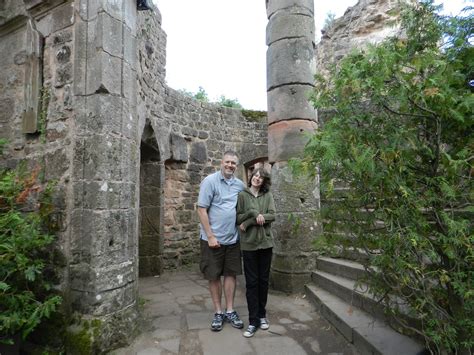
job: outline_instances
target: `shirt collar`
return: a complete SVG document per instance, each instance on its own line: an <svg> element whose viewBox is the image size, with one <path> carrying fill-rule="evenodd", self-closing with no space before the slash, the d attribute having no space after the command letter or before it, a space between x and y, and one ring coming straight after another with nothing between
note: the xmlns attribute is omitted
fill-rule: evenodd
<svg viewBox="0 0 474 355"><path fill-rule="evenodd" d="M223 172L219 171L220 177L220 179L224 181L226 183L230 185L232 185L233 184L235 180L235 176L233 176L229 179L226 179L222 173Z"/></svg>

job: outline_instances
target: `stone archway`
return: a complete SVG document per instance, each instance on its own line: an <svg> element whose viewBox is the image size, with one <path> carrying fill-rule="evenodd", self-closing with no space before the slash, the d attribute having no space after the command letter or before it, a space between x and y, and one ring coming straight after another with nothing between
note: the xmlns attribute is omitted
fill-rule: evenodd
<svg viewBox="0 0 474 355"><path fill-rule="evenodd" d="M140 148L140 190L138 250L139 258L139 277L156 275L161 273L163 269L163 264L162 260L163 256L163 195L164 173L164 165L160 158L160 154L154 131L149 121L147 121L142 136Z"/></svg>

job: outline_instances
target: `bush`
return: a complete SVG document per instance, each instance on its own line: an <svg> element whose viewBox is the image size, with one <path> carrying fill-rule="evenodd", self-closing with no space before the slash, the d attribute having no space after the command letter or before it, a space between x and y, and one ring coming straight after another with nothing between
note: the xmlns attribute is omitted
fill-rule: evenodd
<svg viewBox="0 0 474 355"><path fill-rule="evenodd" d="M0 343L12 343L15 335L20 334L24 339L38 326L43 319L49 317L61 302L61 297L55 294L49 279L50 274L49 269L51 265L53 236L45 231L44 222L50 214L52 206L48 199L51 191L50 187L43 189L37 182L39 172L38 168L31 172L27 173L25 168L20 168L13 170L1 169L0 175Z"/></svg>
<svg viewBox="0 0 474 355"><path fill-rule="evenodd" d="M474 98L469 83L474 73L474 52L472 44L473 22L471 9L467 9L463 17L442 17L436 14L437 8L429 1L424 1L404 10L402 17L403 38L391 38L378 45L350 54L334 67L329 79L318 77L312 100L316 108L332 109L335 115L309 140L302 160L292 162L295 170L315 176L319 170L321 178L321 192L328 202L322 209L325 232L317 245L329 247L342 243L366 250L371 255L366 265L370 275L367 281L372 292L394 311L388 294L395 295L410 307L413 316L420 320L421 328L414 330L423 336L431 352L465 353L474 346L474 241L472 225L473 215L474 109ZM402 326L409 326L400 318Z"/></svg>

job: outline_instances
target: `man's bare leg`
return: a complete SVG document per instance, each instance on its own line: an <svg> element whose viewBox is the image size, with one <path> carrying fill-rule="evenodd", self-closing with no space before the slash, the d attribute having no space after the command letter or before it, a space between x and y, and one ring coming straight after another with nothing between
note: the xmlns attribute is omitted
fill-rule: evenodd
<svg viewBox="0 0 474 355"><path fill-rule="evenodd" d="M220 278L216 280L209 280L209 288L211 296L211 297L214 307L216 313L223 313L222 310L221 300L222 296L222 286Z"/></svg>
<svg viewBox="0 0 474 355"><path fill-rule="evenodd" d="M226 304L226 312L230 312L234 310L233 307L235 294L236 284L236 276L224 276L224 292Z"/></svg>

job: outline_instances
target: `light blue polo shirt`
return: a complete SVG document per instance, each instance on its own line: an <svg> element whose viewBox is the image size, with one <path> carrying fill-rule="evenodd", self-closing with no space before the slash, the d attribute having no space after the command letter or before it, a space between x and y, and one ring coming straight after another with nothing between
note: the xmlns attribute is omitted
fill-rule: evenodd
<svg viewBox="0 0 474 355"><path fill-rule="evenodd" d="M238 229L236 225L236 206L238 198L238 194L244 189L244 184L240 179L233 177L230 179L225 179L220 170L208 176L201 182L198 201L198 206L206 208L209 218L209 222L212 230L220 244L225 245L235 244L239 238ZM202 239L207 241L207 236L201 224L200 226L200 235Z"/></svg>

